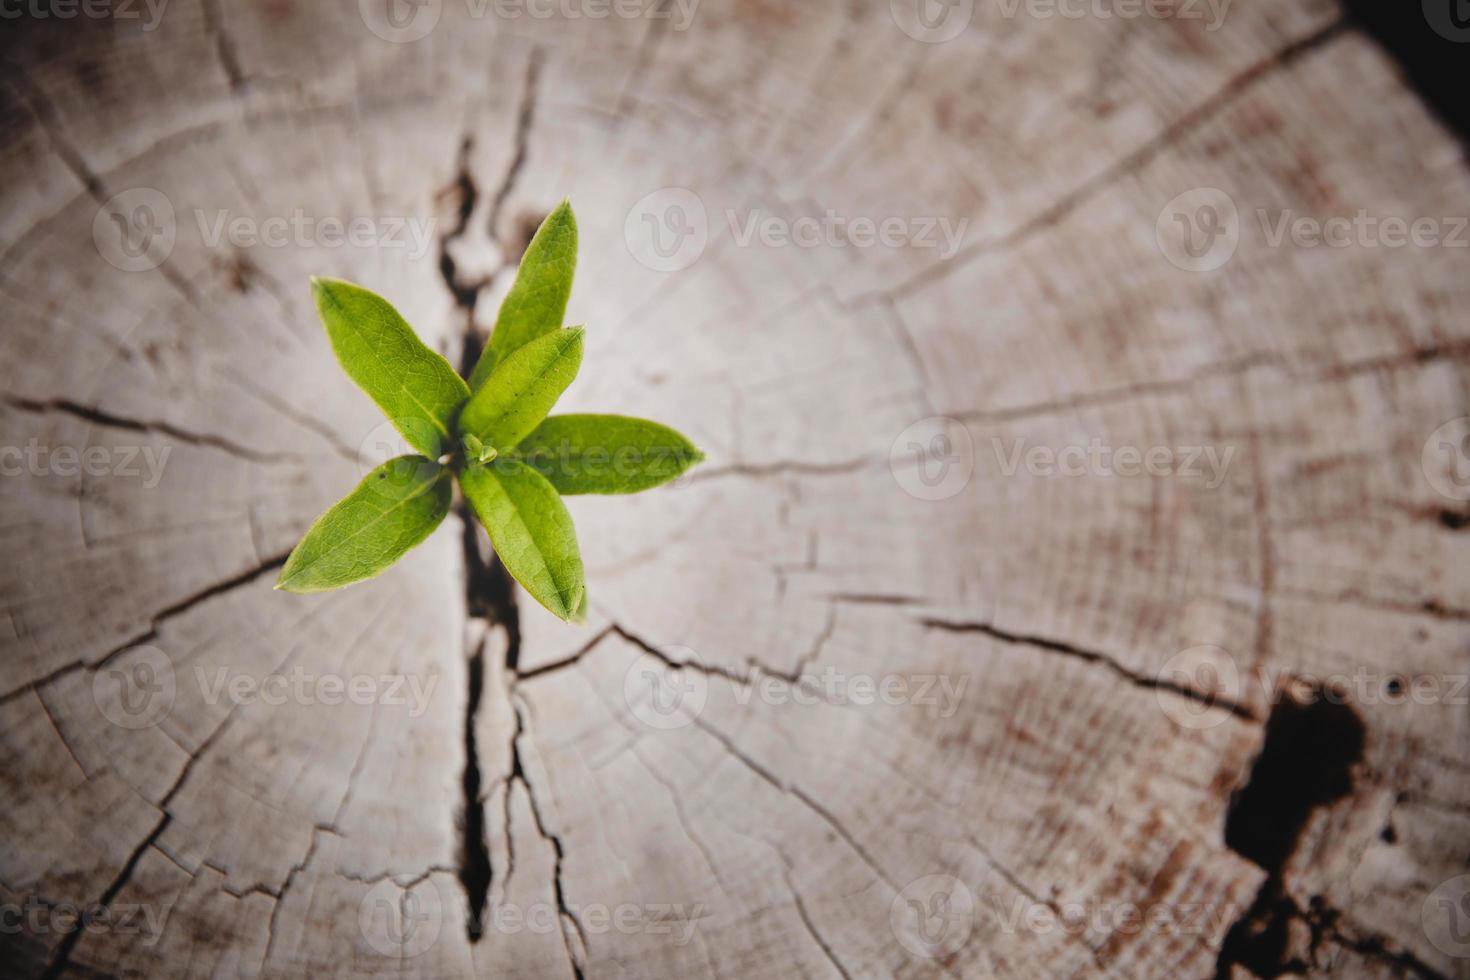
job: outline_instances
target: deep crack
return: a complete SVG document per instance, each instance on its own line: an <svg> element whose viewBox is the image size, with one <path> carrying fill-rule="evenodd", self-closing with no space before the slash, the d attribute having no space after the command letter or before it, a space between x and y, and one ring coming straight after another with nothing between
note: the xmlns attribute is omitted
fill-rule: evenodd
<svg viewBox="0 0 1470 980"><path fill-rule="evenodd" d="M485 785L476 737L477 719L484 691L486 637L482 633L467 657L467 688L464 727L465 764L461 781L462 789L458 878L466 893L468 905L466 929L472 943L482 937L484 916L495 875L489 848L485 816ZM467 618L481 620L490 628L504 630L506 675L513 676L518 661L520 644L519 616L512 577L499 558L483 541L472 508L462 499L455 509L461 521ZM475 328L474 312L483 282L460 283L451 245L466 233L480 199L480 191L469 166L474 138L466 133L459 146L457 170L451 189L457 196L454 228L440 241L439 268L444 283L463 315L460 373L469 378L482 352L484 341ZM525 145L540 63L539 53L533 56L527 79L527 91L516 130L517 153L510 172L496 194L492 210L493 223L525 158ZM505 833L509 840L509 804L507 796Z"/></svg>
<svg viewBox="0 0 1470 980"><path fill-rule="evenodd" d="M469 169L469 156L473 148L473 138L466 135L460 143L456 176L450 188L458 197L455 213L455 227L441 239L439 253L439 268L442 279L455 300L456 305L472 314L480 285L461 286L458 282L457 265L451 253L450 244L464 235L478 200L478 188ZM466 333L473 332L467 328Z"/></svg>
<svg viewBox="0 0 1470 980"><path fill-rule="evenodd" d="M297 453L260 451L217 435L193 432L162 420L140 420L118 415L64 398L44 400L7 396L3 403L18 411L35 414L54 412L65 414L96 425L145 434L164 435L188 444L217 449L254 462L309 462L311 458Z"/></svg>
<svg viewBox="0 0 1470 980"><path fill-rule="evenodd" d="M1206 707L1218 707L1243 720L1256 721L1256 716L1246 704L1231 699L1216 691L1204 692L1169 680L1162 676L1149 676L1128 668L1108 654L1045 637L1013 633L987 622L973 621L952 621L936 618L925 618L920 621L924 627L954 633L977 633L1007 644L1022 645L1104 666L1119 677L1138 687L1172 693Z"/></svg>
<svg viewBox="0 0 1470 980"><path fill-rule="evenodd" d="M464 728L466 759L462 777L462 830L458 876L468 898L467 931L472 943L481 937L484 912L493 875L484 823L484 807L481 801L481 776L475 732L475 728L483 687L485 642L483 638L468 661L468 686Z"/></svg>

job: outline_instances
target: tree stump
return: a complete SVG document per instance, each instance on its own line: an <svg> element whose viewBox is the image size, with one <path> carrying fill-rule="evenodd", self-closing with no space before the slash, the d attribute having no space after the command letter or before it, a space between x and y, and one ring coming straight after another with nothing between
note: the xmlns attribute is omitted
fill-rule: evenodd
<svg viewBox="0 0 1470 980"><path fill-rule="evenodd" d="M1466 736L1465 424L1470 392L1463 213L1470 191L1464 156L1380 50L1328 1L1243 0L1223 17L1055 15L997 5L934 7L734 0L536 8L490 4L179 0L63 17L59 2L6 25L3 265L4 620L0 620L1 954L13 976L978 977L1470 976ZM568 322L588 324L584 374L559 407L660 418L690 434L709 460L679 484L640 497L571 499L589 573L591 624L564 627L516 591L459 515L380 579L310 599L272 591L275 572L312 519L354 485L391 433L336 365L309 301L308 275L340 275L383 293L451 361L482 342L530 232L564 195L577 207L583 249ZM1408 244L1311 242L1294 221L1359 215L1435 222Z"/></svg>

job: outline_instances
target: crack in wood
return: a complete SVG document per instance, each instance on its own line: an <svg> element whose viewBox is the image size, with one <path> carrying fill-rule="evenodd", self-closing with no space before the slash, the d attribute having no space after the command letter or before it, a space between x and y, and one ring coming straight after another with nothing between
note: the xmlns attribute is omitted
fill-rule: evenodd
<svg viewBox="0 0 1470 980"><path fill-rule="evenodd" d="M484 789L476 731L485 685L485 637L482 633L467 656L467 690L463 734L465 761L461 782L460 839L458 877L468 899L466 930L472 944L483 936L485 913L495 875L489 847L485 817L485 802L491 790ZM456 509L461 522L467 616L504 631L506 642L504 665L507 676L513 679L518 665L521 637L514 581L497 554L483 547L476 519L467 502L461 500ZM480 290L492 283L499 269L483 282L460 284L451 245L467 233L481 194L469 165L474 136L467 133L460 142L457 171L453 185L459 196L454 228L440 240L439 269L443 281L464 317L460 363L461 375L469 377L481 355L484 342L475 327L474 316ZM511 194L526 159L538 90L542 56L539 48L532 51L516 125L515 152L507 172L493 196L488 224L494 238L504 204ZM519 756L512 742L512 773L506 778L505 835L509 843L509 790L519 770ZM508 846L507 880L513 868L513 845ZM519 261L504 254L501 270Z"/></svg>
<svg viewBox="0 0 1470 980"><path fill-rule="evenodd" d="M250 583L267 573L282 568L290 553L289 549L241 573L192 594L164 608L151 616L149 630L132 637L111 649L95 662L79 659L63 666L34 681L29 682L0 695L0 706L52 682L65 675L80 669L100 669L128 650L157 639L159 629L166 621L189 611L203 602Z"/></svg>
<svg viewBox="0 0 1470 980"><path fill-rule="evenodd" d="M553 892L563 924L562 935L569 962L576 980L584 980L584 960L587 949L587 938L582 924L567 902L563 879L563 868L565 849L561 836L549 830L537 798L536 790L523 765L520 743L522 737L529 737L520 706L511 698L516 724L511 740L511 769L507 779L506 793L508 801L511 786L518 782L524 787L538 834L551 845L553 852ZM566 926L570 924L578 942L575 948ZM506 834L510 839L509 806L507 801Z"/></svg>
<svg viewBox="0 0 1470 980"><path fill-rule="evenodd" d="M62 413L96 425L147 434L164 435L188 444L216 449L254 462L269 463L309 461L311 457L297 453L283 452L267 452L250 448L218 435L193 432L164 421L135 419L119 415L63 398L43 400L6 396L3 403L18 411L34 414Z"/></svg>
<svg viewBox="0 0 1470 980"><path fill-rule="evenodd" d="M838 838L842 839L873 873L896 893L902 892L902 888L855 837L833 814L800 788L790 784L756 761L737 746L731 738L698 717L692 717L692 721L697 727L722 745L729 755L736 759L752 772L784 795L793 797L802 803L828 826Z"/></svg>
<svg viewBox="0 0 1470 980"><path fill-rule="evenodd" d="M462 828L458 876L468 898L467 930L471 942L479 941L483 933L482 924L493 873L486 834L483 802L481 798L481 773L475 729L483 688L485 638L483 637L468 661L467 684L467 701L464 723L464 739L466 758L462 776Z"/></svg>
<svg viewBox="0 0 1470 980"><path fill-rule="evenodd" d="M1105 667L1117 676L1138 687L1166 692L1180 696L1204 707L1217 707L1243 720L1258 723L1260 719L1247 705L1216 692L1201 692L1158 676L1149 676L1128 668L1110 655L1046 637L1011 632L982 621L955 621L936 618L925 618L919 621L924 627L954 633L974 633L984 635L1003 643L1027 646Z"/></svg>
<svg viewBox="0 0 1470 980"><path fill-rule="evenodd" d="M526 681L573 666L594 650L602 641L615 632L615 626L609 625L602 629L580 648L572 654L559 660L551 662L517 673L514 677L518 683Z"/></svg>
<svg viewBox="0 0 1470 980"><path fill-rule="evenodd" d="M271 960L277 937L277 925L286 894L294 883L297 875L309 867L317 851L320 833L329 833L340 836L336 829L320 824L313 826L308 848L302 859L289 869L278 891L275 895L275 900L267 926L267 941L265 953L262 959L262 966Z"/></svg>
<svg viewBox="0 0 1470 980"><path fill-rule="evenodd" d="M783 872L783 879L793 899L799 918L808 933L821 950L828 961L845 980L852 980L852 976L837 956L833 948L816 928L804 900L791 877L792 864L786 854L778 848L778 852L786 866Z"/></svg>
<svg viewBox="0 0 1470 980"><path fill-rule="evenodd" d="M152 830L133 850L117 875L100 896L89 908L108 908L131 879L144 854L155 845L174 817L166 809L186 783L196 764L229 726L235 716L233 709L187 759L178 776L157 805L162 815ZM67 967L77 944L86 933L85 929L77 928L66 932L46 970L42 975L42 980L55 980Z"/></svg>

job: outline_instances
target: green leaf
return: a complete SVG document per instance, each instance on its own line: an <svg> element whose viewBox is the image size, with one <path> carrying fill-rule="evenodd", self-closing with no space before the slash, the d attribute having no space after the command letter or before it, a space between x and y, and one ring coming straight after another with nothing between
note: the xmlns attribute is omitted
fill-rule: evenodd
<svg viewBox="0 0 1470 980"><path fill-rule="evenodd" d="M476 514L488 530L495 550L509 572L536 600L561 619L572 622L585 617L585 576L571 517L553 486L535 471L514 459L502 458L487 466L468 463L460 473L461 488Z"/></svg>
<svg viewBox="0 0 1470 980"><path fill-rule="evenodd" d="M544 419L562 393L575 377L582 358L584 332L580 327L555 331L525 345L500 364L485 385L476 391L459 416L460 433L476 436L486 446L503 453L514 447Z"/></svg>
<svg viewBox="0 0 1470 980"><path fill-rule="evenodd" d="M646 420L615 415L572 414L548 417L516 447L516 456L545 476L561 494L628 494L647 490L677 477L704 459L702 452L681 434L666 426Z"/></svg>
<svg viewBox="0 0 1470 980"><path fill-rule="evenodd" d="M577 225L569 202L563 201L544 221L528 246L520 264L515 282L501 305L491 339L470 377L470 390L478 390L491 375L497 365L529 342L562 326L575 272L578 240Z"/></svg>
<svg viewBox="0 0 1470 980"><path fill-rule="evenodd" d="M448 513L452 495L452 473L445 467L421 456L411 455L394 458L376 468L348 495L318 518L288 557L275 588L295 593L324 592L377 575L426 538Z"/></svg>
<svg viewBox="0 0 1470 980"><path fill-rule="evenodd" d="M385 299L357 285L340 280L315 278L311 280L316 304L338 358L349 376L368 394L412 446L433 460L452 448L451 429L455 414L469 396L468 388L445 359L422 343L407 323Z"/></svg>

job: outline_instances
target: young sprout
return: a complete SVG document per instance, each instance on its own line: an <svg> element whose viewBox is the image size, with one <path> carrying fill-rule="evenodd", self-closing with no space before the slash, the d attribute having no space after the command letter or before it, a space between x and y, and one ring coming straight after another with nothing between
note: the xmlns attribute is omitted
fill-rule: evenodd
<svg viewBox="0 0 1470 980"><path fill-rule="evenodd" d="M275 588L300 594L327 591L379 575L441 524L451 505L455 480L509 572L536 600L564 621L584 621L587 607L585 576L575 531L562 495L636 493L673 480L704 458L686 437L659 423L616 415L548 414L577 373L583 354L583 329L562 327L576 265L577 227L570 204L564 201L543 223L527 249L486 348L467 381L443 357L423 344L390 302L362 287L336 279L312 279L315 301L334 350L346 373L373 399L417 453L394 458L373 470L354 490L317 519L288 558Z"/></svg>

